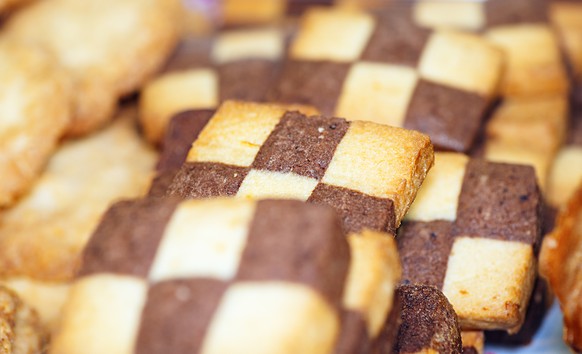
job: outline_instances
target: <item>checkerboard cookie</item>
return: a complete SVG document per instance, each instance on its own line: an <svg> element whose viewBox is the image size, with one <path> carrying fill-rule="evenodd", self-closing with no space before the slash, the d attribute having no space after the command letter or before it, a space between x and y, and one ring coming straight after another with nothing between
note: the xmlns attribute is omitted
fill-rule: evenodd
<svg viewBox="0 0 582 354"><path fill-rule="evenodd" d="M500 89L503 96L510 97L519 97L543 94L568 94L569 84L566 69L561 55L559 41L549 22L549 6L547 0L496 0L480 2L440 2L425 0L414 5L414 20L422 26L457 28L484 32L485 37L503 49L507 57L507 62ZM571 52L577 52L575 41L576 31L571 24L573 20L556 11L554 17L559 20L566 37L564 41Z"/></svg>
<svg viewBox="0 0 582 354"><path fill-rule="evenodd" d="M105 352L144 353L333 353L347 315L360 319L358 329L368 343L381 333L391 311L394 289L399 277L399 267L395 244L389 236L370 231L355 239L346 239L339 219L331 208L293 201L220 199L182 202L170 199L146 199L118 203L108 211L85 250L78 278L73 287L60 332L52 344L51 353L101 353ZM349 353L368 352L352 348Z"/></svg>
<svg viewBox="0 0 582 354"><path fill-rule="evenodd" d="M441 353L462 354L462 348L461 333L457 316L453 308L441 291L432 286L424 285L401 285L397 290L397 295L402 303L401 318L402 322L398 334L398 341L394 349L394 353Z"/></svg>
<svg viewBox="0 0 582 354"><path fill-rule="evenodd" d="M0 286L0 351L5 354L33 354L45 352L46 334L44 329L40 324L36 312L24 302L12 291L6 287Z"/></svg>
<svg viewBox="0 0 582 354"><path fill-rule="evenodd" d="M551 287L559 301L564 317L564 340L576 351L582 350L582 304L580 296L582 281L582 273L580 269L582 242L582 183L580 186L560 213L555 231L545 238L540 256L540 270L543 276L547 278Z"/></svg>
<svg viewBox="0 0 582 354"><path fill-rule="evenodd" d="M283 28L264 28L242 29L221 32L215 38L185 39L166 66L166 72L145 86L140 99L140 118L147 140L158 145L163 139L165 131L171 117L178 112L188 109L204 109L215 108L225 99L238 99L256 101L264 100L268 89L276 79L279 69L279 62L284 57L285 43L285 34Z"/></svg>
<svg viewBox="0 0 582 354"><path fill-rule="evenodd" d="M273 101L306 103L314 105L327 115L343 116L353 120L365 120L418 130L429 135L436 147L449 150L466 151L472 144L483 116L496 90L502 63L502 53L487 41L472 34L449 31L430 31L416 26L409 16L396 12L387 12L380 16L355 11L341 10L311 9L304 15L299 32L290 49L290 58L286 63L280 80L270 97Z"/></svg>
<svg viewBox="0 0 582 354"><path fill-rule="evenodd" d="M398 234L398 242L403 270L403 283L433 285L442 290L458 314L461 326L466 329L502 329L514 334L521 326L532 290L536 272L536 254L539 247L541 232L541 200L533 168L526 166L495 163L469 158L465 155L453 153L437 153L435 165L418 194Z"/></svg>
<svg viewBox="0 0 582 354"><path fill-rule="evenodd" d="M178 31L176 17L178 13L178 0L48 0L35 3L18 12L4 25L3 34L16 40L40 44L53 54L72 79L74 90L74 108L73 117L67 131L68 135L82 135L102 126L113 117L119 98L132 93L139 89L150 76L159 69L171 51L177 40Z"/></svg>
<svg viewBox="0 0 582 354"><path fill-rule="evenodd" d="M14 203L31 185L41 172L67 127L71 118L70 102L71 94L68 79L51 57L39 48L9 41L0 41L0 76L2 80L0 87L0 167L0 207L5 207Z"/></svg>
<svg viewBox="0 0 582 354"><path fill-rule="evenodd" d="M386 231L394 230L400 223L433 161L433 152L429 137L417 132L363 121L352 122L341 118L329 118L322 116L306 116L296 111L290 111L284 106L233 101L226 101L218 110L193 143L185 162L168 189L168 195L184 198L202 198L224 196L235 196L245 198L294 198L318 204L332 205L340 212L347 230L357 232L365 228Z"/></svg>
<svg viewBox="0 0 582 354"><path fill-rule="evenodd" d="M108 128L96 134L77 141L66 142L50 160L46 169L26 196L11 208L0 214L0 279L23 277L44 281L60 282L71 280L79 256L93 229L110 203L120 198L135 197L146 191L153 173L156 155L142 140L135 129L135 111L121 111L118 121Z"/></svg>

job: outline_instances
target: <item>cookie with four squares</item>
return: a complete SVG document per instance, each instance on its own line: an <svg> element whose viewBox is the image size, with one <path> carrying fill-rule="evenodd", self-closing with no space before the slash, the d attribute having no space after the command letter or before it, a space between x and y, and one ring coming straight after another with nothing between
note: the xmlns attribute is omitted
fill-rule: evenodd
<svg viewBox="0 0 582 354"><path fill-rule="evenodd" d="M119 99L136 91L161 67L176 43L178 34L177 20L179 5L177 0L47 0L34 3L13 15L3 27L3 35L21 41L39 44L53 54L71 78L73 83L74 98L73 117L68 127L67 133L74 136L88 133L97 129L112 119Z"/></svg>
<svg viewBox="0 0 582 354"><path fill-rule="evenodd" d="M285 65L281 78L269 99L276 101L315 104L325 115L336 115L355 120L365 120L415 129L430 135L435 146L448 150L467 151L472 144L485 111L494 95L501 70L502 54L497 48L475 35L449 31L430 31L416 26L406 11L389 11L376 16L362 12L342 10L311 9L303 17L299 32L291 46L289 59Z"/></svg>
<svg viewBox="0 0 582 354"><path fill-rule="evenodd" d="M476 159L469 159L466 155L451 153L437 153L435 167L428 176L398 234L399 251L403 265L403 283L432 285L440 288L450 301L459 317L462 328L471 329L502 329L513 333L520 329L532 290L536 272L536 256L541 236L541 200L533 168L528 166L494 163Z"/></svg>
<svg viewBox="0 0 582 354"><path fill-rule="evenodd" d="M225 99L238 99L256 101L264 100L268 89L277 77L281 60L284 56L286 36L282 27L265 27L259 28L224 31L214 37L190 39L184 39L175 53L166 65L165 73L146 85L140 98L140 118L146 137L150 142L158 144L163 140L164 133L171 117L182 110L215 108Z"/></svg>
<svg viewBox="0 0 582 354"><path fill-rule="evenodd" d="M348 231L358 232L364 228L386 231L394 230L400 223L433 161L433 149L428 136L414 131L361 121L352 122L341 118L330 118L323 116L306 116L296 111L288 111L285 106L234 101L227 101L217 111L193 143L185 162L168 189L168 195L184 198L202 198L224 196L235 196L245 198L289 198L333 206L340 214Z"/></svg>
<svg viewBox="0 0 582 354"><path fill-rule="evenodd" d="M251 353L333 353L342 329L346 312L359 319L360 341L369 342L381 332L392 311L393 294L400 272L395 243L385 234L369 232L356 239L346 239L340 220L331 208L292 201L219 199L202 201L181 201L170 199L146 199L118 203L107 212L84 252L83 260L66 309L62 326L51 347L53 353L78 353L80 349L88 353L118 352L137 353ZM368 265L375 265L371 274Z"/></svg>
<svg viewBox="0 0 582 354"><path fill-rule="evenodd" d="M70 104L72 95L68 78L51 56L38 47L4 40L0 42L0 74L2 81L0 88L0 173L2 177L0 183L0 207L6 207L16 202L17 198L26 192L38 177L54 150L58 142L66 130L71 118Z"/></svg>

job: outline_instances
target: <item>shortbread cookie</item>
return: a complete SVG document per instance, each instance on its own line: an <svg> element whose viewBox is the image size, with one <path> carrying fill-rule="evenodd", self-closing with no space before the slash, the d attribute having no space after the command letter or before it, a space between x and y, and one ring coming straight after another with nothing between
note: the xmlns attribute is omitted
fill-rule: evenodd
<svg viewBox="0 0 582 354"><path fill-rule="evenodd" d="M286 106L227 101L218 110L193 143L186 160L168 190L168 195L184 198L201 198L223 196L235 196L245 198L289 198L333 206L340 212L347 230L356 233L364 228L392 232L400 223L433 162L433 149L428 137L418 132L362 121L351 122L341 118L329 118L322 116L306 116L297 111L287 111Z"/></svg>
<svg viewBox="0 0 582 354"><path fill-rule="evenodd" d="M46 332L39 322L38 316L35 311L24 302L11 290L0 285L0 352L4 354L38 354L44 352L47 338Z"/></svg>
<svg viewBox="0 0 582 354"><path fill-rule="evenodd" d="M542 275L548 279L551 287L559 301L564 317L564 339L575 351L582 351L582 299L579 295L582 291L582 273L580 268L582 252L582 184L581 184L566 206L560 213L555 231L545 238L540 256L540 268Z"/></svg>
<svg viewBox="0 0 582 354"><path fill-rule="evenodd" d="M457 316L451 305L441 291L432 286L422 285L402 285L397 290L397 295L402 303L401 318L402 322L398 335L398 341L394 349L394 353L441 353L462 354L462 348L461 333Z"/></svg>
<svg viewBox="0 0 582 354"><path fill-rule="evenodd" d="M84 252L83 262L66 308L61 329L52 344L51 353L187 353L332 353L344 325L341 314L345 310L360 318L364 340L376 337L382 330L391 310L393 294L399 277L399 267L395 244L388 235L372 233L347 241L338 217L331 208L306 204L298 201L260 201L225 199L180 202L176 200L146 199L118 203L107 212ZM375 266L373 274L368 269L369 265Z"/></svg>
<svg viewBox="0 0 582 354"><path fill-rule="evenodd" d="M314 105L327 115L337 115L353 120L365 120L418 130L429 135L436 147L449 150L466 151L471 147L484 114L496 90L502 67L502 52L477 35L450 31L430 31L414 25L408 15L397 12L388 12L381 16L346 10L311 9L303 18L301 28L290 49L290 60L286 63L280 80L270 97L273 101L306 103Z"/></svg>
<svg viewBox="0 0 582 354"><path fill-rule="evenodd" d="M0 176L0 207L5 207L14 203L17 198L27 190L41 172L59 140L66 130L71 118L71 94L68 79L53 59L38 47L19 44L9 41L0 41L0 76L2 80L0 87Z"/></svg>
<svg viewBox="0 0 582 354"><path fill-rule="evenodd" d="M79 135L87 133L99 127L112 118L118 99L139 89L144 83L163 63L176 43L178 30L177 20L179 6L177 0L49 0L37 2L17 13L6 23L4 31L6 35L21 41L38 43L54 54L72 78L75 94L73 118L68 130L68 135Z"/></svg>
<svg viewBox="0 0 582 354"><path fill-rule="evenodd" d="M536 272L536 256L541 236L541 197L537 186L534 169L528 166L494 163L476 159L470 159L465 155L453 153L437 153L434 167L420 190L398 235L399 250L403 267L403 283L433 285L442 290L453 306L464 329L501 329L514 333L520 329L531 294Z"/></svg>
<svg viewBox="0 0 582 354"><path fill-rule="evenodd" d="M103 212L114 201L120 198L134 197L146 191L153 172L156 155L140 138L134 126L135 112L125 111L113 125L98 133L81 140L68 142L59 149L50 161L45 171L28 194L13 207L0 214L0 278L24 276L43 281L65 281L71 278L80 253Z"/></svg>
<svg viewBox="0 0 582 354"><path fill-rule="evenodd" d="M495 110L485 129L486 136L484 157L492 161L525 164L531 165L535 168L540 187L545 191L547 187L548 176L553 161L558 151L564 142L568 123L568 102L567 95L552 95L545 96L524 97L504 100Z"/></svg>
<svg viewBox="0 0 582 354"><path fill-rule="evenodd" d="M577 82L582 85L582 3L574 1L552 1L551 5L551 20L558 33L573 73Z"/></svg>
<svg viewBox="0 0 582 354"><path fill-rule="evenodd" d="M282 28L261 28L257 29L234 30L222 32L212 40L196 39L192 40L188 39L183 42L166 67L167 72L151 82L145 87L140 98L140 118L147 139L154 144L160 143L170 119L174 114L187 109L202 109L215 108L225 99L238 99L256 101L264 100L268 89L275 80L279 71L279 62L283 57L285 45L285 35Z"/></svg>

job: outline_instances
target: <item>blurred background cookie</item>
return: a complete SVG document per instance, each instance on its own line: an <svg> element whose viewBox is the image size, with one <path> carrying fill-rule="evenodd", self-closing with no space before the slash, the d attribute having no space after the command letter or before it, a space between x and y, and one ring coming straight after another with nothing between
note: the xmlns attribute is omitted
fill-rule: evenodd
<svg viewBox="0 0 582 354"><path fill-rule="evenodd" d="M27 190L40 173L59 140L66 130L71 121L71 92L68 78L51 57L40 48L4 40L0 42L0 103L0 186L0 207L5 207L13 203L21 194Z"/></svg>
<svg viewBox="0 0 582 354"><path fill-rule="evenodd" d="M67 135L79 135L87 133L101 126L112 117L119 98L134 92L162 65L177 41L178 31L177 13L179 9L177 0L45 0L31 5L12 16L4 26L3 32L5 36L24 42L37 43L45 48L56 57L72 79L75 96L73 118L67 130Z"/></svg>

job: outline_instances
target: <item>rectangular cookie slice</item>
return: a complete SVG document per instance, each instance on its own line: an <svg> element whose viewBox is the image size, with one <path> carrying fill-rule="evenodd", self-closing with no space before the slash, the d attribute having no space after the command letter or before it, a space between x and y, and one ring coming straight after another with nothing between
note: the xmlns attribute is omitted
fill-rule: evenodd
<svg viewBox="0 0 582 354"><path fill-rule="evenodd" d="M345 9L311 9L303 17L299 31L292 44L280 78L268 99L279 102L296 102L314 105L327 115L341 116L353 120L363 120L418 130L429 135L437 148L467 152L472 144L484 114L493 96L501 73L502 53L487 41L473 34L448 31L431 31L418 27L413 23L407 7L376 15Z"/></svg>
<svg viewBox="0 0 582 354"><path fill-rule="evenodd" d="M421 133L374 123L316 116L309 117L296 111L288 111L285 106L232 101L227 101L218 110L193 143L185 162L168 189L168 195L183 198L202 198L224 196L235 196L245 198L290 198L333 206L340 213L347 231L358 232L365 228L389 232L399 225L433 161L433 151L429 138Z"/></svg>
<svg viewBox="0 0 582 354"><path fill-rule="evenodd" d="M521 327L536 275L536 256L541 237L541 200L533 168L526 166L495 163L469 158L465 155L453 153L437 153L435 167L428 176L398 234L398 242L403 268L403 283L432 285L441 288L457 312L462 328L469 329L502 329L514 333Z"/></svg>
<svg viewBox="0 0 582 354"><path fill-rule="evenodd" d="M343 312L349 311L360 318L358 342L369 348L391 317L394 291L401 274L395 242L384 234L369 232L356 239L345 238L340 220L331 208L287 200L252 200L219 199L200 201L181 201L174 199L143 199L118 203L107 212L85 250L82 263L64 314L62 325L51 346L51 353L219 353L333 353L345 325ZM368 265L375 265L375 273L368 272Z"/></svg>

